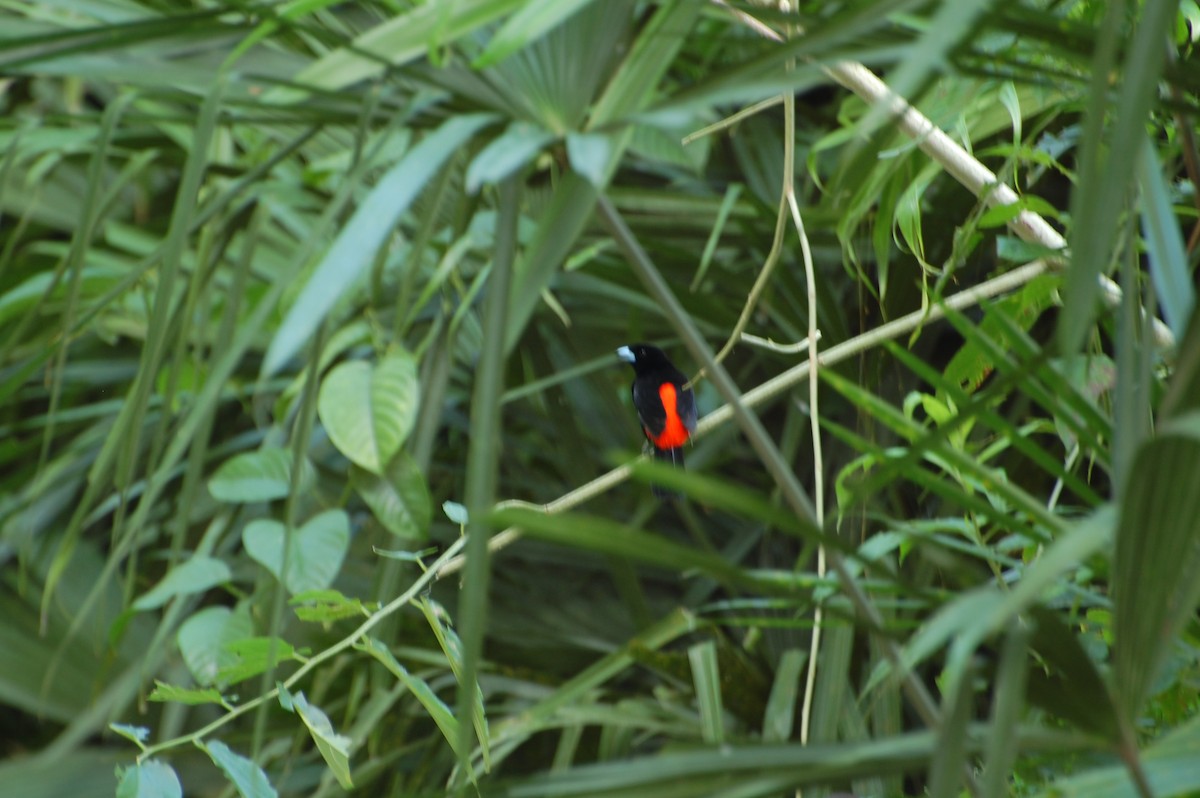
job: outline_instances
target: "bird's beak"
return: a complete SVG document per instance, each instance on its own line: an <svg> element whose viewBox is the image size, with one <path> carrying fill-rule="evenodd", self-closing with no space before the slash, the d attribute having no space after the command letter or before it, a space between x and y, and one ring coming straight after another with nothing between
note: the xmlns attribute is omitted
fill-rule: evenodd
<svg viewBox="0 0 1200 798"><path fill-rule="evenodd" d="M623 346L615 350L618 358L629 363L633 363L636 361L636 357L629 346Z"/></svg>

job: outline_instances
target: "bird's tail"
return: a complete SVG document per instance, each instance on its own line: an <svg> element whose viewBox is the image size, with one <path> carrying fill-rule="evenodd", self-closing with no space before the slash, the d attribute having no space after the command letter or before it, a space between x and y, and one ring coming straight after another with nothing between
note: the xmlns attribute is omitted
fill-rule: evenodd
<svg viewBox="0 0 1200 798"><path fill-rule="evenodd" d="M684 447L666 448L654 447L654 458L660 462L669 463L678 468L684 468ZM664 488L656 484L651 484L652 492L659 499L673 499L682 498L681 494Z"/></svg>

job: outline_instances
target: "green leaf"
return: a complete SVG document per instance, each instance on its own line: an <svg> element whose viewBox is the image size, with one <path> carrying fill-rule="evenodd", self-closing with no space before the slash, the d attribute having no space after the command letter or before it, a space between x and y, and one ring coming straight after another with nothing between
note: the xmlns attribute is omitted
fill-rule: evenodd
<svg viewBox="0 0 1200 798"><path fill-rule="evenodd" d="M1159 798L1192 798L1200 789L1200 768L1196 768L1196 751L1200 749L1200 717L1195 717L1147 746L1139 755L1140 765L1150 786L1150 794ZM1051 786L1039 794L1039 798L1139 798L1145 794L1134 784L1128 767L1122 763L1096 768L1054 779Z"/></svg>
<svg viewBox="0 0 1200 798"><path fill-rule="evenodd" d="M1113 676L1123 717L1130 724L1138 717L1170 649L1200 601L1200 547L1197 543L1196 519L1200 518L1200 491L1196 490L1195 479L1200 459L1200 413L1193 412L1177 418L1159 430L1159 437L1144 444L1137 454L1125 494L1117 532L1112 585L1114 609Z"/></svg>
<svg viewBox="0 0 1200 798"><path fill-rule="evenodd" d="M290 593L295 594L328 588L337 575L348 548L350 534L349 519L344 511L335 509L324 512L310 520L289 536L284 524L270 519L257 519L246 526L241 537L248 554L284 583ZM284 539L289 538L288 571L286 578L281 577L284 561Z"/></svg>
<svg viewBox="0 0 1200 798"><path fill-rule="evenodd" d="M401 450L389 462L382 477L357 467L351 469L351 480L355 489L371 510L377 520L392 534L408 541L422 542L427 539L432 517L432 504L424 476L413 459Z"/></svg>
<svg viewBox="0 0 1200 798"><path fill-rule="evenodd" d="M172 569L159 583L132 603L134 608L142 611L159 608L175 597L204 592L214 586L231 581L233 575L225 561L203 555L195 555L180 565Z"/></svg>
<svg viewBox="0 0 1200 798"><path fill-rule="evenodd" d="M1116 739L1118 735L1117 715L1107 686L1077 637L1054 612L1044 607L1033 607L1028 615L1034 625L1033 646L1043 665L1032 670L1028 677L1028 691L1030 702L1056 715L1088 733L1104 739Z"/></svg>
<svg viewBox="0 0 1200 798"><path fill-rule="evenodd" d="M708 640L688 648L688 658L691 666L696 698L701 718L701 733L705 743L720 744L725 741L724 712L721 694L721 679L717 656L716 645L713 640Z"/></svg>
<svg viewBox="0 0 1200 798"><path fill-rule="evenodd" d="M453 523L463 526L467 524L468 520L468 515L465 506L459 503L447 500L442 505L442 509L447 518Z"/></svg>
<svg viewBox="0 0 1200 798"><path fill-rule="evenodd" d="M149 760L122 770L118 769L119 781L116 791L116 798L182 798L183 794L182 787L175 772L169 765L157 760Z"/></svg>
<svg viewBox="0 0 1200 798"><path fill-rule="evenodd" d="M148 697L150 701L178 703L188 705L216 704L228 708L229 704L224 697L218 690L210 688L201 689L193 688L186 688L168 684L155 679L155 688Z"/></svg>
<svg viewBox="0 0 1200 798"><path fill-rule="evenodd" d="M339 451L356 464L375 474L382 474L405 441L415 422L419 399L419 391L416 362L412 355L397 351L373 365L363 361L353 361L341 364L323 379L318 399L318 414L332 441Z"/></svg>
<svg viewBox="0 0 1200 798"><path fill-rule="evenodd" d="M797 786L845 781L866 773L888 774L908 772L929 762L936 749L936 739L930 731L845 744L727 745L715 751L706 747L700 750L668 749L657 755L623 758L619 760L575 767L556 772L543 772L522 782L520 794L526 798L561 798L578 795L697 796L726 795L778 795Z"/></svg>
<svg viewBox="0 0 1200 798"><path fill-rule="evenodd" d="M380 641L368 637L359 648L377 659L414 695L437 725L443 736L459 756L463 753L458 751L459 725L450 708L439 698L425 681L412 675Z"/></svg>
<svg viewBox="0 0 1200 798"><path fill-rule="evenodd" d="M1177 340L1182 339L1195 303L1195 291L1183 240L1159 159L1150 138L1145 137L1139 150L1138 177L1142 192L1141 215L1141 228L1146 242L1149 270L1154 283L1156 296L1162 305L1164 319Z"/></svg>
<svg viewBox="0 0 1200 798"><path fill-rule="evenodd" d="M482 69L503 59L523 48L572 15L592 0L530 0L521 6L492 37L483 53L476 58L472 65L476 69Z"/></svg>
<svg viewBox="0 0 1200 798"><path fill-rule="evenodd" d="M427 3L387 20L359 36L348 46L333 51L305 67L293 78L298 85L311 85L319 89L337 90L380 74L389 68L388 64L398 65L411 61L428 52L431 47L438 47L468 35L524 4L525 0L459 0L451 4ZM278 98L284 100L290 99L291 92Z"/></svg>
<svg viewBox="0 0 1200 798"><path fill-rule="evenodd" d="M263 673L283 661L297 658L296 651L292 645L277 637L249 637L224 643L223 650L230 658L229 664L223 666L217 675L217 681L223 684L235 684Z"/></svg>
<svg viewBox="0 0 1200 798"><path fill-rule="evenodd" d="M480 746L485 770L490 770L490 758L491 739L481 690L477 679L470 685L463 684L463 645L457 633L446 621L446 612L441 606L427 597L422 597L419 605L427 621L448 661L461 690L470 691L471 720Z"/></svg>
<svg viewBox="0 0 1200 798"><path fill-rule="evenodd" d="M330 589L304 592L291 598L289 603L301 621L326 623L351 617L369 616L372 610L360 600L346 597L339 591Z"/></svg>
<svg viewBox="0 0 1200 798"><path fill-rule="evenodd" d="M1174 21L1176 4L1167 0L1152 0L1141 5L1132 36L1124 31L1127 3L1106 4L1107 12L1094 53L1085 130L1078 157L1079 175L1071 196L1069 243L1071 254L1064 290L1058 333L1060 352L1065 355L1079 352L1094 317L1095 303L1099 291L1098 278L1112 261L1120 216L1125 206L1152 102L1158 95L1158 84L1167 51L1164 45ZM1110 83L1114 75L1119 77L1120 86L1115 93ZM1123 62L1117 63L1117 52L1125 54Z"/></svg>
<svg viewBox="0 0 1200 798"><path fill-rule="evenodd" d="M1029 625L1022 620L1016 620L1010 624L1002 647L997 668L990 721L990 734L986 744L985 765L981 782L981 798L1002 798L1009 794L1010 777L1019 752L1016 743L1016 730L1025 705L1025 688L1029 666Z"/></svg>
<svg viewBox="0 0 1200 798"><path fill-rule="evenodd" d="M59 301L65 297L68 286L52 272L40 272L0 294L0 325L5 325L36 307L42 301L49 299ZM113 288L127 275L127 269L110 264L85 267L79 274L77 290L84 296L99 295Z"/></svg>
<svg viewBox="0 0 1200 798"><path fill-rule="evenodd" d="M149 739L150 729L146 727L115 723L110 723L109 728L116 733L121 736L132 741L141 747L142 743Z"/></svg>
<svg viewBox="0 0 1200 798"><path fill-rule="evenodd" d="M632 129L632 134L629 144L629 154L660 168L666 167L685 170L696 175L702 174L706 162L711 140L708 136L685 146L681 143L681 139L694 125L678 130L665 129L655 125L635 124Z"/></svg>
<svg viewBox="0 0 1200 798"><path fill-rule="evenodd" d="M968 645L953 645L943 680L944 686L940 727L938 731L939 743L930 764L928 784L930 798L955 798L959 795L965 766L968 735L968 725L971 719L974 701L974 671L971 660L975 650L965 638L959 638Z"/></svg>
<svg viewBox="0 0 1200 798"><path fill-rule="evenodd" d="M762 590L768 587L751 573L730 563L722 557L665 539L605 518L578 513L562 513L553 515L518 507L495 510L492 521L499 527L513 526L522 529L526 535L572 547L600 552L658 566L673 571L697 570L724 582Z"/></svg>
<svg viewBox="0 0 1200 798"><path fill-rule="evenodd" d="M292 713L296 711L295 707L294 696L282 682L277 682L276 687L280 704L283 709Z"/></svg>
<svg viewBox="0 0 1200 798"><path fill-rule="evenodd" d="M209 481L209 489L213 496L220 501L235 503L245 503L262 502L285 498L289 493L292 465L294 458L290 451L277 447L266 447L257 451L241 453L224 462Z"/></svg>
<svg viewBox="0 0 1200 798"><path fill-rule="evenodd" d="M423 560L439 551L438 547L430 547L416 551L410 550L390 550L374 547L372 551L381 557L406 562L423 562Z"/></svg>
<svg viewBox="0 0 1200 798"><path fill-rule="evenodd" d="M788 740L791 736L795 720L800 681L804 664L807 660L807 653L800 649L793 648L785 651L779 659L767 704L765 708L762 733L765 742L782 742Z"/></svg>
<svg viewBox="0 0 1200 798"><path fill-rule="evenodd" d="M499 182L534 159L544 146L554 140L554 134L534 124L519 120L513 122L504 132L480 151L471 162L466 175L466 191L475 194L482 184Z"/></svg>
<svg viewBox="0 0 1200 798"><path fill-rule="evenodd" d="M572 132L566 136L566 147L569 161L573 170L582 176L596 189L603 189L613 148L613 143L609 135L598 133L586 133Z"/></svg>
<svg viewBox="0 0 1200 798"><path fill-rule="evenodd" d="M1005 235L998 235L996 245L997 255L1000 259L1014 263L1027 263L1042 258L1054 258L1061 257L1061 252L1033 242L1027 242L1017 237Z"/></svg>
<svg viewBox="0 0 1200 798"><path fill-rule="evenodd" d="M224 772L243 798L276 798L277 792L272 786L263 770L251 760L236 753L218 739L206 742L198 740L197 745L209 755L217 766Z"/></svg>
<svg viewBox="0 0 1200 798"><path fill-rule="evenodd" d="M454 115L437 130L431 132L387 173L365 198L320 263L308 278L269 345L262 364L262 376L274 375L298 352L333 309L338 300L357 283L400 218L445 161L455 153L482 127L492 121L491 115Z"/></svg>
<svg viewBox="0 0 1200 798"><path fill-rule="evenodd" d="M204 608L183 622L177 634L177 640L183 659L196 683L205 686L216 683L219 672L224 668L236 663L236 657L225 649L225 643L249 637L254 631L249 615L242 610L234 611L226 607L215 606Z"/></svg>
<svg viewBox="0 0 1200 798"><path fill-rule="evenodd" d="M307 702L305 695L301 692L293 695L295 707L305 725L308 729L322 756L343 789L349 790L353 788L349 763L350 748L352 741L348 738L335 732L330 721L323 711Z"/></svg>

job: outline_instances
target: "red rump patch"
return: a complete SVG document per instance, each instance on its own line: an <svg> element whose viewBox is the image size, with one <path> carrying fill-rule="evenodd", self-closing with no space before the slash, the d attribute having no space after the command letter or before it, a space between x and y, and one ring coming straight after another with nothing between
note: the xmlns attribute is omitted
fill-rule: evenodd
<svg viewBox="0 0 1200 798"><path fill-rule="evenodd" d="M666 421L662 430L656 435L647 430L648 435L656 446L662 449L668 449L680 447L689 439L689 432L678 413L677 404L677 393L675 385L669 382L664 382L659 387L659 395L666 414Z"/></svg>

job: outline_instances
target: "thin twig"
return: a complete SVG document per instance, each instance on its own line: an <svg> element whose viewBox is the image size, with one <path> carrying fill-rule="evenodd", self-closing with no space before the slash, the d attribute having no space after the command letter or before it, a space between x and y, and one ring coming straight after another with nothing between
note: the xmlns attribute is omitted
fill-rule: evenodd
<svg viewBox="0 0 1200 798"><path fill-rule="evenodd" d="M809 361L812 371L809 381L810 422L812 439L814 482L813 492L818 526L824 528L824 504L823 455L820 433L820 420L818 394L818 373L820 366L817 348L817 302L814 267L810 246L793 188L788 195L788 203L800 241L806 277L809 324ZM801 744L808 744L812 705L815 697L815 684L823 625L823 605L818 602L814 610L813 628L801 716ZM819 544L817 570L819 580L825 577L827 569L827 554L824 544ZM794 115L794 99L788 95L788 111Z"/></svg>
<svg viewBox="0 0 1200 798"><path fill-rule="evenodd" d="M781 103L783 99L781 95L777 95L749 106L734 113L714 123L699 129L681 138L681 144L685 146L696 140L732 127L742 120Z"/></svg>
<svg viewBox="0 0 1200 798"><path fill-rule="evenodd" d="M748 333L742 333L740 341L780 354L798 354L809 349L810 340L814 339L819 341L821 337L821 332L817 329L813 335L808 336L793 344L780 344L768 338L764 338Z"/></svg>

